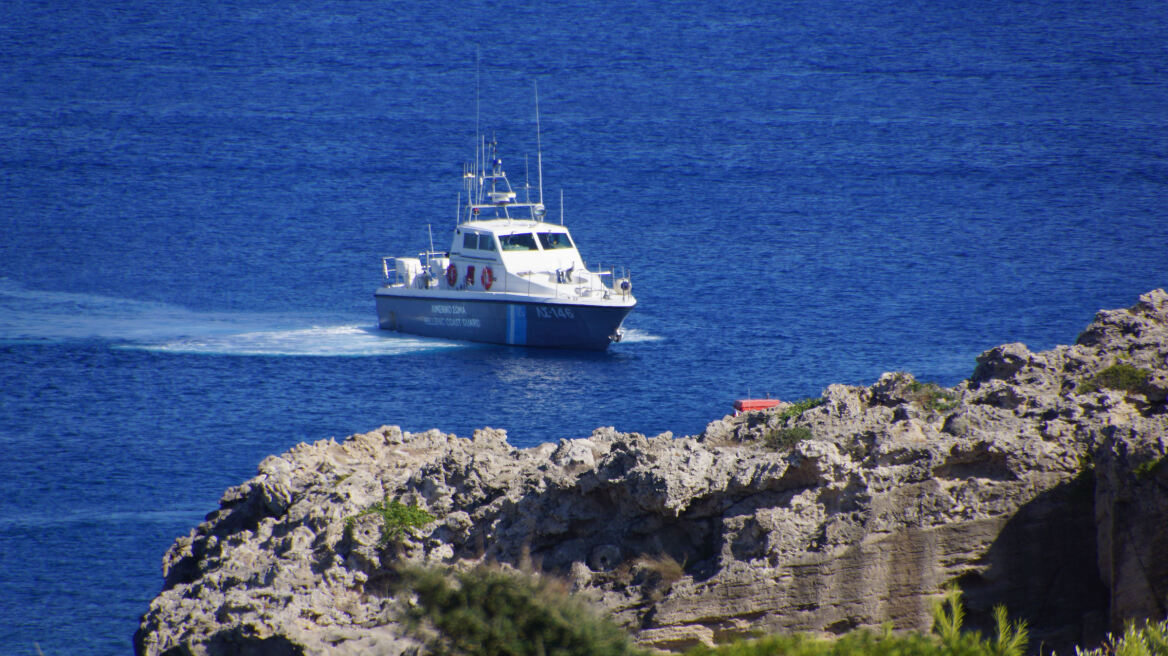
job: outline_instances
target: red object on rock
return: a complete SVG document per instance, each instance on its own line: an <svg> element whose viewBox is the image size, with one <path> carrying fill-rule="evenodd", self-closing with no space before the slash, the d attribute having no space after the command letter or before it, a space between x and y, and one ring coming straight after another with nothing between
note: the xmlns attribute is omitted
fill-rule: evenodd
<svg viewBox="0 0 1168 656"><path fill-rule="evenodd" d="M734 407L736 414L744 412L763 410L774 407L782 403L780 399L771 399L739 399L734 402Z"/></svg>

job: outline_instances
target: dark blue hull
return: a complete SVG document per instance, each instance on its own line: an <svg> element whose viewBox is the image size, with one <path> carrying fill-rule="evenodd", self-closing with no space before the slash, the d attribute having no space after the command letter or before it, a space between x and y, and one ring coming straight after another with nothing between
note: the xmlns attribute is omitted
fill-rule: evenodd
<svg viewBox="0 0 1168 656"><path fill-rule="evenodd" d="M604 350L617 338L619 328L633 306L604 306L506 300L482 300L438 298L429 299L382 294L375 294L380 328L431 337L512 345L599 350Z"/></svg>

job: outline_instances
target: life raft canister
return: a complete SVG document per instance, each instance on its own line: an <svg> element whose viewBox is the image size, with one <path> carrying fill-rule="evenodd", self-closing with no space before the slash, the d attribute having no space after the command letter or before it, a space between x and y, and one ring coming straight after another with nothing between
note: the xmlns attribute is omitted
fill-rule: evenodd
<svg viewBox="0 0 1168 656"><path fill-rule="evenodd" d="M492 269L489 267L484 267L481 274L481 282L485 290L489 290L495 280Z"/></svg>
<svg viewBox="0 0 1168 656"><path fill-rule="evenodd" d="M457 280L457 269L456 265L451 263L446 270L446 279L448 284L451 288L455 287Z"/></svg>

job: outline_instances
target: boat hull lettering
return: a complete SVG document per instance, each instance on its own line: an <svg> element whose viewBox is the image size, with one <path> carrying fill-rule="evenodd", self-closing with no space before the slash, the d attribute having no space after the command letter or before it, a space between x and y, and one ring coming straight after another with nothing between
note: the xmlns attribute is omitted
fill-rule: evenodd
<svg viewBox="0 0 1168 656"><path fill-rule="evenodd" d="M534 302L472 301L438 304L431 300L378 294L376 299L380 328L407 333L448 339L476 341L509 345L555 347L600 350L607 349L632 307L579 306L559 307Z"/></svg>

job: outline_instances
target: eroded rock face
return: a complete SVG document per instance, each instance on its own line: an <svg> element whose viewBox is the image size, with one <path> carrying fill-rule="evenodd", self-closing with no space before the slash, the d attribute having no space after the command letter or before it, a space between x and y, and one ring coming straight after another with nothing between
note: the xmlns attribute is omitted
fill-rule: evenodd
<svg viewBox="0 0 1168 656"><path fill-rule="evenodd" d="M401 654L413 646L394 623L391 565L399 558L464 565L486 559L555 572L608 608L647 644L669 650L774 629L836 632L891 623L899 629L929 629L931 606L944 582L960 581L975 625L996 602L1031 622L1032 643L1055 648L1093 640L1127 616L1163 617L1168 581L1168 410L1168 295L1157 289L1128 310L1101 312L1075 344L1035 354L1019 343L982 353L970 380L946 391L901 373L886 374L871 387L829 386L822 405L785 420L780 408L714 421L701 436L672 439L599 429L590 437L520 450L509 447L504 431L483 429L467 440L435 431L411 435L391 426L344 440L304 444L261 463L257 477L225 493L219 510L166 553L163 591L152 603L134 640L139 654ZM358 513L386 497L423 506L438 519L398 545L381 545L379 518ZM1154 372L1138 391L1084 391L1084 380L1119 361Z"/></svg>

